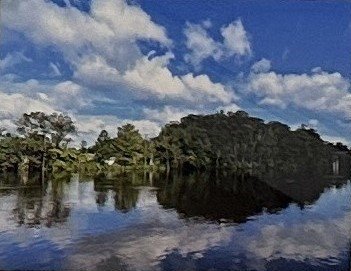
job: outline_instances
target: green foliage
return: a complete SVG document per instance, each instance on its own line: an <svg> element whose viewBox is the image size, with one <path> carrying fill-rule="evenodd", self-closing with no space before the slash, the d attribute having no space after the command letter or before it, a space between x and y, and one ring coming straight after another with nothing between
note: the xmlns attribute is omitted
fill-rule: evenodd
<svg viewBox="0 0 351 271"><path fill-rule="evenodd" d="M153 142L143 139L138 130L131 124L128 124L118 127L117 137L111 139L105 130L102 130L94 146L90 147L90 151L96 154L96 161L102 164L111 162L120 166L128 168L146 167L149 163L154 164L153 158L155 149Z"/></svg>
<svg viewBox="0 0 351 271"><path fill-rule="evenodd" d="M94 145L88 148L86 141L82 140L80 149L67 147L70 140L68 135L76 132L75 126L71 118L66 115L54 113L50 115L40 112L33 112L29 114L25 114L16 122L18 135L13 135L0 128L0 167L3 171L58 172L66 171L71 172L81 172L85 174L93 174L103 171L113 173L137 169L146 170L193 170L200 171L214 169L228 169L235 172L260 174L272 171L292 174L300 170L326 173L337 153L350 153L348 147L340 143L335 145L323 141L319 135L314 129L309 129L305 124L295 131L291 131L289 127L279 122L270 122L266 123L260 119L252 117L243 111L225 113L221 112L210 115L190 115L181 119L180 123L173 122L164 126L157 138L149 139L143 138L139 131L131 124L126 124L118 128L116 137L110 137L106 130L102 130Z"/></svg>
<svg viewBox="0 0 351 271"><path fill-rule="evenodd" d="M44 172L48 167L48 165L53 166L54 164L51 160L50 164L46 164L46 158L50 158L51 151L55 149L59 150L61 143L69 141L68 134L75 133L76 129L70 117L66 115L54 113L50 115L48 115L42 112L33 112L29 114L23 114L20 119L16 121L18 135L13 135L9 134L3 135L4 130L1 128L0 149L0 165L4 171L11 169L15 171L21 170L32 171L40 171Z"/></svg>
<svg viewBox="0 0 351 271"><path fill-rule="evenodd" d="M29 114L23 114L21 118L16 123L18 127L17 130L20 134L26 137L30 137L38 139L41 136L50 138L52 145L53 143L57 149L65 139L70 140L65 137L69 134L72 134L76 132L75 126L70 116L62 114L52 113L50 116L42 112L33 112Z"/></svg>
<svg viewBox="0 0 351 271"><path fill-rule="evenodd" d="M238 172L261 173L272 171L284 173L293 173L298 170L323 171L330 169L332 156L338 149L349 150L337 144L338 148L331 144L324 142L316 131L303 126L296 131L291 131L288 126L278 122L265 123L261 119L250 117L244 110L233 113L229 111L227 115L222 112L216 114L202 116L192 115L182 118L181 123L173 123L165 126L156 140L158 152L163 163L168 164L175 168L182 168L199 170L213 168L230 169Z"/></svg>
<svg viewBox="0 0 351 271"><path fill-rule="evenodd" d="M135 128L132 124L127 124L121 127L118 127L117 137L114 142L114 145L116 152L117 163L123 165L137 165L143 157L143 147L144 141L140 133Z"/></svg>

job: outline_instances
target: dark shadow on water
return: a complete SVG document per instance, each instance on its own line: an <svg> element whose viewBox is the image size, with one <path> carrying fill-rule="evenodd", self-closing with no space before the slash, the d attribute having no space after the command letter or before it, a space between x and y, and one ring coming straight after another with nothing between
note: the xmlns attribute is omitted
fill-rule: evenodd
<svg viewBox="0 0 351 271"><path fill-rule="evenodd" d="M223 175L219 176L214 173L209 174L192 175L184 177L175 176L158 192L157 197L160 204L166 208L175 208L178 212L187 217L199 216L214 220L229 220L238 223L245 222L247 218L260 212L264 209L270 212L275 212L287 207L292 200L290 197L254 177L249 176Z"/></svg>
<svg viewBox="0 0 351 271"><path fill-rule="evenodd" d="M228 220L238 223L245 222L249 217L265 211L269 213L274 213L288 207L290 203L295 203L302 208L315 202L327 187L334 186L339 187L347 182L348 178L344 177L322 176L315 176L312 174L301 174L293 176L263 176L260 178L246 174L247 175L237 175L232 173L222 172L213 172L204 174L193 174L185 176L174 174L162 187L157 194L157 198L160 204L166 208L174 208L181 214L186 217L203 217L212 220Z"/></svg>

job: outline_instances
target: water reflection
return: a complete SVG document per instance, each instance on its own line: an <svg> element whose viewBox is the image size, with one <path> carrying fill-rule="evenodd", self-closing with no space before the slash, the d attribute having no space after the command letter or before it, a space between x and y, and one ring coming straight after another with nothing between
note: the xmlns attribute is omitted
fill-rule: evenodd
<svg viewBox="0 0 351 271"><path fill-rule="evenodd" d="M107 178L107 176L102 175L95 177L94 182L94 189L97 193L96 198L96 202L100 207L104 206L107 198L107 191L112 190L114 194L114 205L116 210L123 212L127 212L136 207L136 205L138 198L138 190L134 188L145 183L145 179L139 175L135 173L129 174L120 175L114 178Z"/></svg>
<svg viewBox="0 0 351 271"><path fill-rule="evenodd" d="M351 184L344 178L325 178L309 176L271 176L264 178L217 173L184 176L174 175L168 178L144 173L114 177L101 175L92 179L75 176L69 179L50 181L43 189L30 182L25 188L0 189L0 269L21 269L142 270L337 270L348 270L351 222Z"/></svg>
<svg viewBox="0 0 351 271"><path fill-rule="evenodd" d="M235 222L244 222L250 216L260 213L264 209L272 213L287 207L292 200L289 196L270 186L254 177L230 175L229 176L214 174L209 174L193 175L185 177L173 176L172 180L168 182L158 194L158 199L161 205L167 208L175 208L180 213L190 217L194 216L198 216L216 220L228 219Z"/></svg>

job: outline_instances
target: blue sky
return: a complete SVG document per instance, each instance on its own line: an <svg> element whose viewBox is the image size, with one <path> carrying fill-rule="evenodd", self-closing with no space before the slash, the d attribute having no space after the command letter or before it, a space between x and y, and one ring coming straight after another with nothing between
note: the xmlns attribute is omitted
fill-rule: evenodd
<svg viewBox="0 0 351 271"><path fill-rule="evenodd" d="M191 113L212 113L221 109L235 111L240 108L255 116L270 120L277 120L287 123L293 128L305 123L318 130L326 140L350 143L351 96L350 89L351 65L351 3L347 1L215 1L177 1L135 0L126 2L121 0L92 0L14 1L6 0L1 2L0 83L0 125L14 130L13 120L24 112L40 110L48 112L59 111L71 114L76 121L79 131L77 141L84 137L91 143L103 127L115 135L117 126L130 121L144 134L155 136L163 124Z"/></svg>

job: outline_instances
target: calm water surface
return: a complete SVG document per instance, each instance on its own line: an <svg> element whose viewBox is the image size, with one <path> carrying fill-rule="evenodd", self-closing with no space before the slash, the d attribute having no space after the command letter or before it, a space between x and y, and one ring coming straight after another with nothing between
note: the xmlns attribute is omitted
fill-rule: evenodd
<svg viewBox="0 0 351 271"><path fill-rule="evenodd" d="M159 178L147 175L141 176L129 175L111 178L101 177L93 179L74 177L61 180L51 180L44 189L34 184L20 185L15 182L3 179L0 184L0 269L11 270L193 270L300 270L348 271L350 258L351 201L351 183L346 180L339 180L305 178L263 181L253 178L205 175L182 177Z"/></svg>

